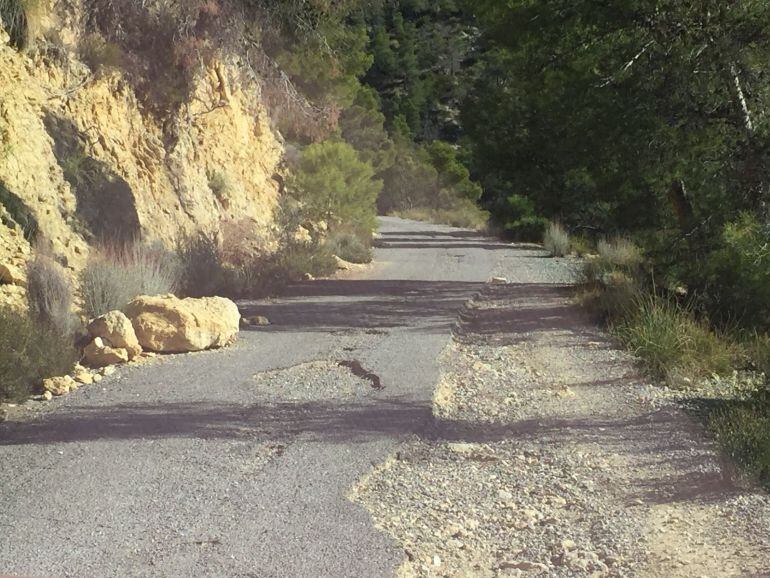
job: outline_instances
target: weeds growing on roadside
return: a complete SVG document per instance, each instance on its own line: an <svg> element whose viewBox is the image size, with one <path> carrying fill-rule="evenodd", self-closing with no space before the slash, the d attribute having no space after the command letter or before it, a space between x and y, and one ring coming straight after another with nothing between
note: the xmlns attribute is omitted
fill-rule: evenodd
<svg viewBox="0 0 770 578"><path fill-rule="evenodd" d="M3 377L0 381L0 401L17 401L25 399L40 388L40 384L43 379L68 373L77 361L78 354L70 339L65 339L54 329L33 319L29 316L14 309L1 308L0 313L0 373Z"/></svg>
<svg viewBox="0 0 770 578"><path fill-rule="evenodd" d="M737 353L729 341L716 334L706 324L695 320L690 312L653 295L647 295L638 299L632 312L613 326L613 331L629 349L641 360L648 371L653 377L664 380L672 386L684 386L714 374L726 374L732 371Z"/></svg>
<svg viewBox="0 0 770 578"><path fill-rule="evenodd" d="M770 487L770 391L767 385L762 389L758 390L752 399L728 402L711 413L706 423L726 453L740 465L747 474L756 478L765 486Z"/></svg>
<svg viewBox="0 0 770 578"><path fill-rule="evenodd" d="M570 236L560 223L552 222L546 229L544 237L544 248L554 257L564 257L569 253L571 245Z"/></svg>
<svg viewBox="0 0 770 578"><path fill-rule="evenodd" d="M347 232L340 232L332 234L326 242L326 246L331 253L348 262L362 264L371 262L372 258L372 251L371 244L366 242L359 236L353 233Z"/></svg>
<svg viewBox="0 0 770 578"><path fill-rule="evenodd" d="M487 228L489 220L489 213L480 209L473 203L459 200L454 207L442 209L416 208L392 212L392 216L419 221L428 222L439 224L444 224L455 227L473 229L481 232Z"/></svg>

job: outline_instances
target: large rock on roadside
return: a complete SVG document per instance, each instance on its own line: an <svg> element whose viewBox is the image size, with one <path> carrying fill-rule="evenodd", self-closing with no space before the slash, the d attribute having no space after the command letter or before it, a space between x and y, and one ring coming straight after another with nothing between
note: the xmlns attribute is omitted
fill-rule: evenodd
<svg viewBox="0 0 770 578"><path fill-rule="evenodd" d="M90 336L94 338L101 338L107 346L114 348L127 350L129 359L133 359L143 352L132 324L128 317L123 313L119 311L112 311L91 321L87 328Z"/></svg>
<svg viewBox="0 0 770 578"><path fill-rule="evenodd" d="M141 296L129 303L125 310L133 325L140 344L145 350L163 353L183 353L227 346L235 340L239 331L240 314L236 305L228 299L217 297L197 299L180 299L172 295L163 296Z"/></svg>
<svg viewBox="0 0 770 578"><path fill-rule="evenodd" d="M106 344L102 338L96 337L90 344L85 347L83 354L83 362L88 366L95 368L100 368L112 365L129 362L129 355L126 349L122 348L114 348Z"/></svg>

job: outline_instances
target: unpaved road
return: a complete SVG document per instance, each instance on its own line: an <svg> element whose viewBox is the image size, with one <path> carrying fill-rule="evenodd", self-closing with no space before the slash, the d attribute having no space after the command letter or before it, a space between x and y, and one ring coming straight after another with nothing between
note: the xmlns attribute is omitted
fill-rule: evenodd
<svg viewBox="0 0 770 578"><path fill-rule="evenodd" d="M479 291L507 246L472 234L441 227L384 218L381 230L386 246L377 251L377 264L357 279L310 282L296 287L289 296L270 303L245 304L245 313L266 315L274 324L269 328L243 333L238 345L225 351L172 358L129 370L52 404L54 410L29 423L0 425L0 573L40 576L140 576L371 577L392 575L404 555L392 540L375 529L368 512L346 498L352 486L375 464L383 461L401 439L422 429L430 421L432 390L438 378L438 357L451 338L451 329L463 304ZM379 391L329 361L354 359L378 377L383 387Z"/></svg>
<svg viewBox="0 0 770 578"><path fill-rule="evenodd" d="M631 358L616 349L569 299L570 261L546 259L541 250L507 245L450 228L385 219L375 267L342 279L301 284L279 301L244 304L244 312L267 315L273 326L245 333L237 346L226 351L171 358L121 371L119 375L54 403L37 420L0 426L0 575L337 577L416 576L764 576L769 572L770 502L764 493L737 486L700 427L636 375ZM513 283L501 286L484 284L491 274L506 275Z"/></svg>

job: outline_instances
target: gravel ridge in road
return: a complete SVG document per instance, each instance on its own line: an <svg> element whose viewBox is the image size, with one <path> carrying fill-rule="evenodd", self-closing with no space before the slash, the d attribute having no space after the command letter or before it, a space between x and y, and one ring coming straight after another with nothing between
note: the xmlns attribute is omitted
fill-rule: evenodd
<svg viewBox="0 0 770 578"><path fill-rule="evenodd" d="M508 285L489 285L465 310L454 340L442 357L442 376L434 394L435 425L432 435L413 439L357 483L351 497L368 507L378 525L399 541L406 554L400 576L653 576L770 576L770 499L763 491L740 487L701 428L655 387L639 377L631 357L619 350L572 301L569 286L576 266L573 260L547 259L536 249L507 253L496 273L509 279Z"/></svg>

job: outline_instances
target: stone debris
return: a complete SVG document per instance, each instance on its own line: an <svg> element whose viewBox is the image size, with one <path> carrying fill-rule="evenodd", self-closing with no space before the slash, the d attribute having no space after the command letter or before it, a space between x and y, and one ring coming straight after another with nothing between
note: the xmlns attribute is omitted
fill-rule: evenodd
<svg viewBox="0 0 770 578"><path fill-rule="evenodd" d="M106 344L102 338L96 337L91 343L86 346L83 352L83 362L90 367L97 368L101 368L116 364L127 363L129 360L129 354L127 350L122 348L113 348Z"/></svg>
<svg viewBox="0 0 770 578"><path fill-rule="evenodd" d="M46 392L54 396L63 396L78 388L78 385L74 379L70 376L63 376L61 377L55 377L43 380L42 386L44 390L44 396Z"/></svg>
<svg viewBox="0 0 770 578"><path fill-rule="evenodd" d="M104 344L112 348L125 350L128 355L128 359L131 360L142 354L142 350L132 324L128 317L120 311L112 311L91 321L87 328L89 335L93 338L99 338L103 340Z"/></svg>

